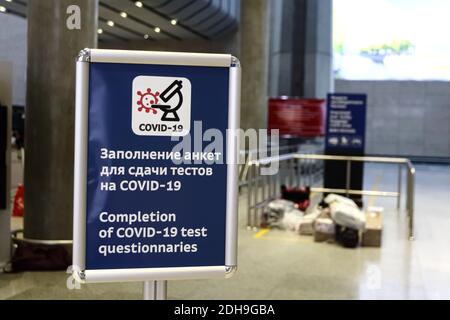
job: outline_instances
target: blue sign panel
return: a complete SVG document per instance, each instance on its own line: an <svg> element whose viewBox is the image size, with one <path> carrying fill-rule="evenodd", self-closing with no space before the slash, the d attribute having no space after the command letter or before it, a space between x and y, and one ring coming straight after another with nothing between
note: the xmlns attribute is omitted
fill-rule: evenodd
<svg viewBox="0 0 450 320"><path fill-rule="evenodd" d="M226 151L204 153L204 149L175 148L183 137L190 134L193 146L195 139L202 141L202 137L194 136L194 131L201 126L196 135L210 129L219 130L225 138L228 126L229 98L229 67L217 67L144 64L90 63L89 74L86 215L86 249L85 266L86 270L113 269L225 266L225 256L227 176ZM218 161L205 165L205 159Z"/></svg>
<svg viewBox="0 0 450 320"><path fill-rule="evenodd" d="M365 142L366 105L366 94L339 94L328 94L327 101L326 145L326 152L334 154L343 154L347 153L356 154L364 154Z"/></svg>

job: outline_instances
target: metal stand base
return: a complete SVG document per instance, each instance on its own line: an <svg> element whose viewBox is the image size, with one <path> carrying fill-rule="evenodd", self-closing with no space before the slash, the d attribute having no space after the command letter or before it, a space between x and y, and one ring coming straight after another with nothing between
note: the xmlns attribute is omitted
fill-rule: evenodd
<svg viewBox="0 0 450 320"><path fill-rule="evenodd" d="M166 280L163 280L159 281L145 281L144 284L144 300L166 300L167 298L167 282Z"/></svg>

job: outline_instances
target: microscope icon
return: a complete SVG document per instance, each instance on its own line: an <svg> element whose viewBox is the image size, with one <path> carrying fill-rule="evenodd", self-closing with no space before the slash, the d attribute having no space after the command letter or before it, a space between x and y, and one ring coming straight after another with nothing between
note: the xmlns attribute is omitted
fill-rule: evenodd
<svg viewBox="0 0 450 320"><path fill-rule="evenodd" d="M164 121L180 121L180 119L177 112L181 107L183 103L183 96L181 90L183 87L182 80L174 80L158 97L166 104L153 104L151 108L160 109L163 113L161 120Z"/></svg>

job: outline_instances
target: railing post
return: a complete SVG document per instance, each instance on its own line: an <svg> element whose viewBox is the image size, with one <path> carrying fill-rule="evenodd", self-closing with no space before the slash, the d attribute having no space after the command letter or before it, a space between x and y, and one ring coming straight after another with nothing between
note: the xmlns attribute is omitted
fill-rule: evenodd
<svg viewBox="0 0 450 320"><path fill-rule="evenodd" d="M409 168L409 183L408 198L409 206L408 204L409 210L408 208L409 226L409 240L414 240L414 179L415 169L413 168Z"/></svg>
<svg viewBox="0 0 450 320"><path fill-rule="evenodd" d="M275 177L275 197L279 198L280 188L282 183L281 182L281 162L279 162L278 169L278 171Z"/></svg>
<svg viewBox="0 0 450 320"><path fill-rule="evenodd" d="M266 188L267 186L266 185L267 181L266 176L261 175L260 178L261 178L262 188L261 192L262 196L262 200L263 202L266 198L266 192L267 188Z"/></svg>
<svg viewBox="0 0 450 320"><path fill-rule="evenodd" d="M351 175L351 160L347 160L346 173L346 195L348 198L349 194L350 187Z"/></svg>
<svg viewBox="0 0 450 320"><path fill-rule="evenodd" d="M307 168L308 185L310 186L312 185L311 168L312 161L311 159L307 159Z"/></svg>
<svg viewBox="0 0 450 320"><path fill-rule="evenodd" d="M302 174L304 173L302 172L303 166L303 161L300 157L298 160L298 185L301 186L302 186L303 180Z"/></svg>
<svg viewBox="0 0 450 320"><path fill-rule="evenodd" d="M299 186L298 185L296 177L296 171L295 173L296 167L296 162L295 158L292 158L290 161L290 172L291 182L291 186L295 187Z"/></svg>
<svg viewBox="0 0 450 320"><path fill-rule="evenodd" d="M167 300L167 281L165 280L159 280L157 281L145 281L144 284L144 300Z"/></svg>
<svg viewBox="0 0 450 320"><path fill-rule="evenodd" d="M402 181L402 164L399 164L398 167L398 183L397 190L398 194L397 199L397 210L400 210L401 204L401 199Z"/></svg>
<svg viewBox="0 0 450 320"><path fill-rule="evenodd" d="M253 218L253 222L252 226L255 231L257 230L258 217L259 211L257 205L258 207L259 201L259 172L259 164L255 164L254 169L254 199Z"/></svg>
<svg viewBox="0 0 450 320"><path fill-rule="evenodd" d="M286 185L288 187L292 187L292 180L290 174L290 166L291 168L290 160L288 159L285 161L286 165L285 175Z"/></svg>
<svg viewBox="0 0 450 320"><path fill-rule="evenodd" d="M276 197L275 188L277 175L276 174L272 174L270 177L270 197L271 199L275 199Z"/></svg>
<svg viewBox="0 0 450 320"><path fill-rule="evenodd" d="M252 205L251 201L253 184L253 164L249 164L248 171L247 190L247 229L250 229L251 227L251 215Z"/></svg>

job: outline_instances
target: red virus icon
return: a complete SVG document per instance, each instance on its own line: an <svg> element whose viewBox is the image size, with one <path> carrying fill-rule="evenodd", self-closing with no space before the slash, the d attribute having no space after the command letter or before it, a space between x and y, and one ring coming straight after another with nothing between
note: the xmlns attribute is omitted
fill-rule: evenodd
<svg viewBox="0 0 450 320"><path fill-rule="evenodd" d="M158 104L159 91L157 91L153 93L151 89L149 87L146 92L142 93L143 92L139 91L137 93L140 97L138 104L141 107L138 107L138 111L144 111L148 113L152 112L153 114L157 114L157 110L151 106Z"/></svg>

